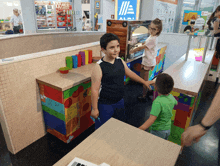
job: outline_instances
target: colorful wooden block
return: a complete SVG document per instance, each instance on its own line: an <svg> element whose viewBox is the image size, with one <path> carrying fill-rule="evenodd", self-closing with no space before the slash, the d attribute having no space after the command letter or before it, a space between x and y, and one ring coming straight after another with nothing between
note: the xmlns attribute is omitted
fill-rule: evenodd
<svg viewBox="0 0 220 166"><path fill-rule="evenodd" d="M63 102L63 95L62 91L59 91L48 86L44 85L43 84L44 88L44 95L49 98L53 99L53 100L58 102L62 104Z"/></svg>
<svg viewBox="0 0 220 166"><path fill-rule="evenodd" d="M65 114L66 118L66 122L68 122L72 119L78 115L78 106L79 108L78 103L73 103L69 108L65 108L65 110L66 116Z"/></svg>
<svg viewBox="0 0 220 166"><path fill-rule="evenodd" d="M72 55L73 64L73 68L77 68L78 64L78 56L74 55L73 57Z"/></svg>
<svg viewBox="0 0 220 166"><path fill-rule="evenodd" d="M79 118L77 117L72 118L69 122L68 121L66 125L67 131L67 136L69 136L70 135L78 129L79 129L80 125L81 124L77 124L79 123Z"/></svg>
<svg viewBox="0 0 220 166"><path fill-rule="evenodd" d="M83 67L85 64L85 52L84 51L80 51L79 54L80 54L82 59L82 63L81 63Z"/></svg>
<svg viewBox="0 0 220 166"><path fill-rule="evenodd" d="M52 115L58 118L63 121L65 121L65 115L54 110L44 105L42 105L42 110L43 110L50 114L51 115Z"/></svg>
<svg viewBox="0 0 220 166"><path fill-rule="evenodd" d="M175 110L179 109L183 111L189 112L189 107L191 106L178 102L179 103L175 106L174 107Z"/></svg>
<svg viewBox="0 0 220 166"><path fill-rule="evenodd" d="M92 62L92 50L88 50L89 54L89 64L93 63Z"/></svg>
<svg viewBox="0 0 220 166"><path fill-rule="evenodd" d="M185 124L185 128L186 130L189 126L191 121L191 118L187 117L186 126Z"/></svg>
<svg viewBox="0 0 220 166"><path fill-rule="evenodd" d="M78 57L78 67L81 67L82 62L82 58L80 54L75 55Z"/></svg>
<svg viewBox="0 0 220 166"><path fill-rule="evenodd" d="M85 54L85 65L87 65L89 61L89 55L88 50L84 50Z"/></svg>
<svg viewBox="0 0 220 166"><path fill-rule="evenodd" d="M172 115L171 119L173 122L175 120L176 110L172 110L172 113L173 117Z"/></svg>
<svg viewBox="0 0 220 166"><path fill-rule="evenodd" d="M44 117L45 125L50 127L51 128L56 130L62 134L66 135L66 127L65 122L59 119L52 115L51 115L48 113L44 111L43 110Z"/></svg>
<svg viewBox="0 0 220 166"><path fill-rule="evenodd" d="M188 112L177 109L176 108L176 113L174 123L175 126L179 127L184 129L186 124L188 113Z"/></svg>
<svg viewBox="0 0 220 166"><path fill-rule="evenodd" d="M69 57L66 57L66 67L68 67L71 71L73 64L72 57L71 56L67 56Z"/></svg>
<svg viewBox="0 0 220 166"><path fill-rule="evenodd" d="M172 91L171 90L171 94L174 96L178 97L180 94L180 93Z"/></svg>
<svg viewBox="0 0 220 166"><path fill-rule="evenodd" d="M89 112L87 113L83 116L80 118L80 127L81 133L85 131L87 129L95 123L93 121L90 117L91 113Z"/></svg>
<svg viewBox="0 0 220 166"><path fill-rule="evenodd" d="M42 105L46 106L51 109L60 113L64 115L65 114L64 109L64 105L49 98L46 98L45 101L47 102L42 102L41 101Z"/></svg>

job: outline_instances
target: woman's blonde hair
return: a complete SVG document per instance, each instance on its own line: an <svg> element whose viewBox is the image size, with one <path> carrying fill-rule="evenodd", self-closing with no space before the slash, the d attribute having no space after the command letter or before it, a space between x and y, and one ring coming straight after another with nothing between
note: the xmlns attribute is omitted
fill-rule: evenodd
<svg viewBox="0 0 220 166"><path fill-rule="evenodd" d="M162 31L162 21L158 18L155 19L151 22L156 25L159 31L159 33L158 31L156 35L159 36Z"/></svg>

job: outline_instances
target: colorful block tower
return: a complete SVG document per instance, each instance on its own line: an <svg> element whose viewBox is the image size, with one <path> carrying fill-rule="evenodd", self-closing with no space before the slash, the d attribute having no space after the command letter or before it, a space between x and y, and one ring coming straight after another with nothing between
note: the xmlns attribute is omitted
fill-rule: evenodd
<svg viewBox="0 0 220 166"><path fill-rule="evenodd" d="M79 54L81 55L82 61L82 66L86 65L85 64L85 52L84 51L80 51Z"/></svg>
<svg viewBox="0 0 220 166"><path fill-rule="evenodd" d="M64 91L61 91L40 83L39 85L40 89L40 93L43 113L44 115L44 119L47 131L48 132L57 137L66 143L68 143L76 137L87 129L94 124L93 120L90 118L91 110L91 81L87 81L83 83Z"/></svg>

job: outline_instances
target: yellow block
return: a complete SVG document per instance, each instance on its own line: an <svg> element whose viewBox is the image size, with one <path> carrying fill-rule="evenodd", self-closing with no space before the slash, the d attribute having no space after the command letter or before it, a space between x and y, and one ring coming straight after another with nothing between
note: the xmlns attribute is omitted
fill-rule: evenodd
<svg viewBox="0 0 220 166"><path fill-rule="evenodd" d="M89 55L88 50L84 50L85 52L85 63L87 66L89 59Z"/></svg>
<svg viewBox="0 0 220 166"><path fill-rule="evenodd" d="M176 110L172 110L172 114L173 116L171 118L172 121L176 120L175 119Z"/></svg>
<svg viewBox="0 0 220 166"><path fill-rule="evenodd" d="M88 94L88 96L91 96L91 89Z"/></svg>
<svg viewBox="0 0 220 166"><path fill-rule="evenodd" d="M171 93L172 95L177 97L180 96L180 93L172 91Z"/></svg>
<svg viewBox="0 0 220 166"><path fill-rule="evenodd" d="M71 105L68 109L66 108L65 107L66 117L66 123L70 120L76 116L77 116L77 104L79 103L75 103Z"/></svg>
<svg viewBox="0 0 220 166"><path fill-rule="evenodd" d="M185 129L187 129L189 127L191 118L187 117L186 126L185 124Z"/></svg>

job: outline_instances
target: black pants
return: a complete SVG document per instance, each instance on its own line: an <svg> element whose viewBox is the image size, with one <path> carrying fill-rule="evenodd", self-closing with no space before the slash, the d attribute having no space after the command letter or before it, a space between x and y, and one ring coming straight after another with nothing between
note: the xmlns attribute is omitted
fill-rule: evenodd
<svg viewBox="0 0 220 166"><path fill-rule="evenodd" d="M14 34L16 34L20 33L19 30L20 30L20 26L14 26L13 28Z"/></svg>

